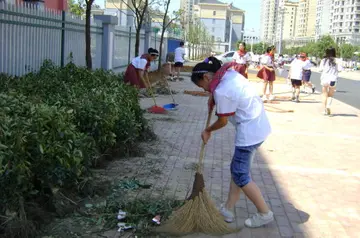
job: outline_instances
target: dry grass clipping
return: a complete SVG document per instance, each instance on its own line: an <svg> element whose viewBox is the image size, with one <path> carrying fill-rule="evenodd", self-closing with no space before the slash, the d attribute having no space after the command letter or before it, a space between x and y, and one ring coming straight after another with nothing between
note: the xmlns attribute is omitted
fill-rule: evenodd
<svg viewBox="0 0 360 238"><path fill-rule="evenodd" d="M192 91L184 90L184 94L188 94L194 96L200 96L209 97L210 95L210 93L209 92L199 91Z"/></svg>
<svg viewBox="0 0 360 238"><path fill-rule="evenodd" d="M178 236L193 233L199 233L221 235L232 233L238 231L238 229L233 229L229 227L211 199L205 188L204 177L203 179L202 169L205 145L202 143L199 160L191 194L184 205L172 214L168 220L156 231ZM209 113L206 125L210 125L211 113Z"/></svg>

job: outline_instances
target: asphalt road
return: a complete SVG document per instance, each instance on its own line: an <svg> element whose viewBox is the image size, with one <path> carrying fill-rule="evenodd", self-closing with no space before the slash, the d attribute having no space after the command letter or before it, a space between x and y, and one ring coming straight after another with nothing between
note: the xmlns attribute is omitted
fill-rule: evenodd
<svg viewBox="0 0 360 238"><path fill-rule="evenodd" d="M352 80L339 77L338 81L337 88L334 98L354 107L358 109L360 109L360 80ZM316 86L316 90L320 92L321 92L320 77L321 74L317 72L312 72L311 79L311 80ZM284 71L284 76L287 77L287 75ZM257 71L249 70L251 71L255 72Z"/></svg>

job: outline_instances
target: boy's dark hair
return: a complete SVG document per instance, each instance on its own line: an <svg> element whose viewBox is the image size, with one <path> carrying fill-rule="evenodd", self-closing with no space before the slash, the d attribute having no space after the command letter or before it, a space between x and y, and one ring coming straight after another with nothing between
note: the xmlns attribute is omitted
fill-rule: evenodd
<svg viewBox="0 0 360 238"><path fill-rule="evenodd" d="M280 57L284 57L281 53L279 56Z"/></svg>
<svg viewBox="0 0 360 238"><path fill-rule="evenodd" d="M184 43L185 44L182 40L179 45L182 47L183 45L184 47Z"/></svg>
<svg viewBox="0 0 360 238"><path fill-rule="evenodd" d="M192 82L196 84L203 79L204 74L209 72L214 73L215 73L221 68L221 64L219 60L217 58L210 56L212 57L208 57L208 61L207 63L205 62L198 63L193 69L191 78Z"/></svg>
<svg viewBox="0 0 360 238"><path fill-rule="evenodd" d="M274 47L270 46L268 47L267 48L266 53L270 53L273 49L273 48Z"/></svg>
<svg viewBox="0 0 360 238"><path fill-rule="evenodd" d="M159 54L158 50L151 48L148 49L148 54L152 55L153 56L158 56Z"/></svg>

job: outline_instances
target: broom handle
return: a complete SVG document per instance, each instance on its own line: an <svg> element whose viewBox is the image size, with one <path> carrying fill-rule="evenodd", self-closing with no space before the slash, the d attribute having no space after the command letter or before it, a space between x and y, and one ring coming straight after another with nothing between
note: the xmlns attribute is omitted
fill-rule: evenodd
<svg viewBox="0 0 360 238"><path fill-rule="evenodd" d="M169 81L165 79L166 81L167 86L171 96L174 104L176 104L175 101L175 100L172 93L170 86L168 82Z"/></svg>
<svg viewBox="0 0 360 238"><path fill-rule="evenodd" d="M153 93L152 87L149 79L148 76L146 76L148 85L149 85L150 93L154 102L155 106L157 106L154 94Z"/></svg>
<svg viewBox="0 0 360 238"><path fill-rule="evenodd" d="M201 173L203 164L205 149L205 144L206 143L202 142L200 153L198 165L197 172L200 173ZM207 119L206 126L205 128L207 128L210 124L212 113L212 111L209 111Z"/></svg>

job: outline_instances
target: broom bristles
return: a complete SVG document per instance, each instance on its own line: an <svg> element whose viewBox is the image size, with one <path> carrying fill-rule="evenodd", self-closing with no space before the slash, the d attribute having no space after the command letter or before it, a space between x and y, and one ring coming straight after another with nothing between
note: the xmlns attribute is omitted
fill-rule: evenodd
<svg viewBox="0 0 360 238"><path fill-rule="evenodd" d="M181 207L177 211L173 212L169 219L165 222L163 226L159 227L158 232L165 233L173 235L182 235L190 233L201 233L218 235L222 235L231 233L239 231L239 229L234 229L229 227L204 188L203 186L199 193L197 192L196 196L190 196L191 198ZM201 179L202 175L197 173L195 176L194 186L201 186L202 182L201 181L197 182L196 180ZM193 192L198 189L193 188Z"/></svg>

